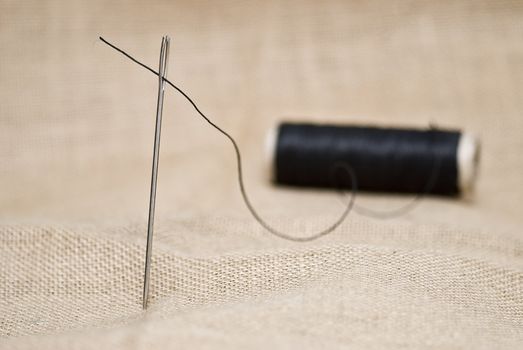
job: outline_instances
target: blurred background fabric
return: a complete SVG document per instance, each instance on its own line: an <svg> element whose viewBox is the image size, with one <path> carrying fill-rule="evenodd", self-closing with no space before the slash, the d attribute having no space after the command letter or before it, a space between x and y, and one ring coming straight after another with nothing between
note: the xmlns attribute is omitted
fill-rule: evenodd
<svg viewBox="0 0 523 350"><path fill-rule="evenodd" d="M523 1L309 1L268 0L260 1L22 1L0 0L0 349L134 348L304 348L406 349L435 348L515 349L523 347L523 115ZM459 128L478 134L482 143L480 177L474 195L461 199L427 197L412 211L399 218L383 221L351 213L341 228L329 236L307 244L289 243L269 235L252 219L244 206L237 186L235 158L230 142L200 119L187 102L171 89L167 89L164 109L150 308L142 312L141 297L157 82L156 77L98 41L100 35L152 66L157 68L161 35L172 36L168 77L194 97L204 112L238 140L245 159L246 185L256 207L273 224L300 237L328 226L344 208L335 192L275 188L268 179L264 141L266 133L281 120L345 123L393 126ZM395 208L407 202L410 197L360 193L357 202L376 209Z"/></svg>

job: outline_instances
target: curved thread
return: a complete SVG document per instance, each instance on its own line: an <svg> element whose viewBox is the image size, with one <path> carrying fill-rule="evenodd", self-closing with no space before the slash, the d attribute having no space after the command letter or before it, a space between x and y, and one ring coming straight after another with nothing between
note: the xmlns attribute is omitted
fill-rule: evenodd
<svg viewBox="0 0 523 350"><path fill-rule="evenodd" d="M358 204L354 204L353 210L357 213L361 215L378 219L392 219L403 215L410 211L418 205L420 200L424 198L434 187L439 176L441 164L441 158L436 155L434 150L432 172L422 191L418 193L410 200L405 204L397 208L392 209L378 210L368 208ZM434 143L434 135L433 131L437 130L436 125L430 124L430 131L431 143ZM435 150L434 146L432 149Z"/></svg>
<svg viewBox="0 0 523 350"><path fill-rule="evenodd" d="M332 232L340 226L349 214L354 205L355 197L357 190L357 183L355 173L347 164L337 165L343 169L349 174L351 181L352 194L349 201L340 217L331 225L325 229L317 233L304 237L295 237L274 228L265 221L258 213L249 199L245 187L243 177L242 162L240 150L234 138L229 134L213 122L203 113L192 99L182 90L171 82L166 78L163 80L187 99L187 100L204 120L227 138L232 144L235 152L237 164L238 181L242 197L249 211L258 223L264 228L272 234L283 239L296 242L306 242L314 240L326 235ZM100 40L132 61L154 74L158 76L158 72L136 59L121 49L110 43L100 36Z"/></svg>

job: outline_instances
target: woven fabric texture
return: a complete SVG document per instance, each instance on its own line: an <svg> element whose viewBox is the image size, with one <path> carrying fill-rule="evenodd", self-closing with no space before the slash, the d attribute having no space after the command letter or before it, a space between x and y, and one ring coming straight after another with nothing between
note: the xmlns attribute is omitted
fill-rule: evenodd
<svg viewBox="0 0 523 350"><path fill-rule="evenodd" d="M519 1L246 1L58 1L4 1L0 1L0 349L257 348L515 349L523 347L523 155L523 93L523 3ZM237 184L235 159L230 143L198 117L185 100L170 89L166 92L153 257L150 309L142 311L141 300L157 78L99 42L100 35L156 68L162 34L173 37L168 77L187 91L213 120L237 138L245 159L246 186L262 215L279 229L304 237L327 226L344 210L337 193L276 187L270 183L264 146L265 134L281 120L424 127L430 124L467 130L479 136L482 143L480 174L475 193L462 199L428 197L401 218L379 220L352 213L334 234L310 243L291 243L271 236L252 219L242 203ZM409 196L358 193L357 203L380 210L398 207L411 200Z"/></svg>

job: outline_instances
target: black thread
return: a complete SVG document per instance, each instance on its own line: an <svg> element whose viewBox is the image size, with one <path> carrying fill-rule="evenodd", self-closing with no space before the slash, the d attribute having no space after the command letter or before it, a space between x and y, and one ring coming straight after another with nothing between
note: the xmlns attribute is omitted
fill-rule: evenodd
<svg viewBox="0 0 523 350"><path fill-rule="evenodd" d="M307 187L330 187L341 185L332 183L330 171L333 164L340 163L350 164L358 179L358 190L382 192L407 193L427 193L453 196L459 194L457 160L457 151L460 133L456 131L401 129L354 126L341 126L298 123L284 123L280 125L276 145L275 164L275 181L280 184ZM350 188L351 182L346 179L341 179L343 188ZM430 181L436 171L435 165L437 159L439 172L435 180Z"/></svg>
<svg viewBox="0 0 523 350"><path fill-rule="evenodd" d="M296 242L306 242L314 240L326 235L332 232L340 226L353 208L356 192L358 187L355 174L351 167L347 164L343 164L337 165L349 175L351 184L352 194L349 201L340 217L330 226L319 232L306 237L295 237L275 229L266 222L257 212L249 200L245 187L243 179L242 162L240 150L234 138L229 134L213 122L201 111L193 100L182 90L167 79L163 80L187 99L187 100L204 120L227 138L232 143L236 156L238 180L241 194L244 202L251 214L258 223L270 233L280 238ZM129 54L109 42L100 36L100 40L132 61L158 76L158 72L136 59Z"/></svg>
<svg viewBox="0 0 523 350"><path fill-rule="evenodd" d="M317 187L350 187L350 182L345 178L332 179L332 167L339 163L350 164L358 180L358 190L404 193L416 193L412 200L398 208L378 211L355 204L353 210L362 215L382 219L397 217L414 208L421 198L430 193L453 196L459 194L457 162L457 147L461 134L456 131L444 131L432 126L427 130L399 129L353 126L320 125L297 123L282 123L279 128L275 146L274 165L274 179L276 183L294 186Z"/></svg>

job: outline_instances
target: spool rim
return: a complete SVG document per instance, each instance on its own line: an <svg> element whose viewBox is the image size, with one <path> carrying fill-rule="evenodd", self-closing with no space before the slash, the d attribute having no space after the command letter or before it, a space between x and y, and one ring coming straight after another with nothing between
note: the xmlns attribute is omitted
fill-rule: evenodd
<svg viewBox="0 0 523 350"><path fill-rule="evenodd" d="M457 151L458 179L458 185L461 192L465 194L471 193L474 189L478 173L478 169L480 153L479 151L480 145L476 136L468 133L463 133L460 138Z"/></svg>

